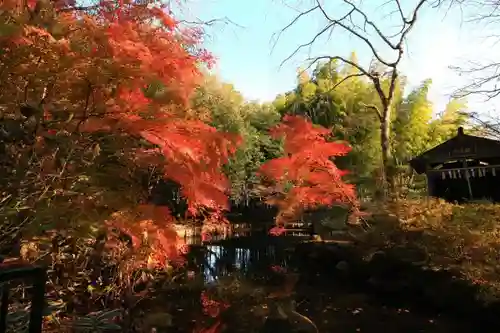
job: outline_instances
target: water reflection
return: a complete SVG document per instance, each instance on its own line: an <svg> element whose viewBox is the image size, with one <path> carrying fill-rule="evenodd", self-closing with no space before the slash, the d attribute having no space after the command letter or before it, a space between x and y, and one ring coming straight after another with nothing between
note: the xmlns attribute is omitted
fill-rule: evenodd
<svg viewBox="0 0 500 333"><path fill-rule="evenodd" d="M216 245L205 245L205 254L203 268L203 278L206 283L214 283L221 277L226 276L236 271L240 274L249 278L260 277L267 275L271 266L287 266L289 257L284 251L273 246L266 247L257 249Z"/></svg>
<svg viewBox="0 0 500 333"><path fill-rule="evenodd" d="M250 224L239 223L241 224L233 224L226 227L221 227L218 233L211 234L211 241L217 241L225 239L252 236L252 229ZM202 228L182 225L173 225L178 235L186 245L203 245L201 234L202 234ZM298 237L310 237L310 231L302 224L295 229L291 229L285 232L284 235Z"/></svg>
<svg viewBox="0 0 500 333"><path fill-rule="evenodd" d="M272 266L286 266L289 260L285 250L282 245L276 245L268 239L274 238L263 232L251 232L250 224L229 224L226 229L221 228L218 233L211 234L210 244L202 241L201 228L179 227L177 231L181 242L199 250L191 251L193 261L191 269L202 275L205 283L215 283L219 278L238 271L238 274L251 279L255 278L259 279L266 275ZM291 236L295 239L300 239L311 236L307 230L294 229L287 232L282 236ZM234 240L223 244L213 244L216 242L229 239Z"/></svg>
<svg viewBox="0 0 500 333"><path fill-rule="evenodd" d="M245 263L248 259L250 255L250 250L248 249L237 249L239 248L235 249L236 257L235 263L235 267L240 270L245 266Z"/></svg>
<svg viewBox="0 0 500 333"><path fill-rule="evenodd" d="M217 276L212 273L214 272L218 273L216 265L217 261L222 257L223 253L223 246L207 246L208 252L205 259L204 272L203 272L205 283L211 283L217 280Z"/></svg>

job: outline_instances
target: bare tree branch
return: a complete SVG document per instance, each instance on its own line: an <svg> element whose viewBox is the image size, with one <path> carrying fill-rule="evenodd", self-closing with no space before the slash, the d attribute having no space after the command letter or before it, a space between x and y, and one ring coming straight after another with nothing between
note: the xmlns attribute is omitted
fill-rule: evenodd
<svg viewBox="0 0 500 333"><path fill-rule="evenodd" d="M404 14L400 2L396 0L396 4L399 13L402 18L403 26L399 35L397 42L392 42L373 21L369 19L367 14L365 13L349 0L340 0L349 6L350 10L338 19L333 19L326 11L319 1L315 0L316 6L300 13L286 26L280 31L279 36L280 36L301 18L318 10L327 21L327 25L322 29L307 43L299 45L287 58L282 61L281 66L288 61L300 51L304 47L311 46L326 32L331 30L337 26L364 42L370 49L376 60L391 69L390 74L390 83L388 93L384 92L380 82L380 77L378 73L373 73L358 64L348 60L341 56L323 56L307 59L310 63L306 70L316 63L321 60L338 60L355 68L372 81L385 109L392 101L398 76L397 67L401 61L403 55L404 43L408 35L417 21L419 11L426 2L426 0L419 0L409 19ZM372 41L366 36L356 30L357 26L353 23L349 24L345 21L353 22L353 13L362 17L365 33L366 31L366 26L370 26L391 50L397 51L397 56L395 60L390 61L383 58L378 52Z"/></svg>
<svg viewBox="0 0 500 333"><path fill-rule="evenodd" d="M454 91L453 95L457 97L465 97L473 95L483 96L488 101L500 96L500 87L498 83L500 80L500 62L494 60L492 61L485 60L485 64L481 64L476 61L469 61L468 64L461 66L451 66L449 67L461 76L467 76L470 82ZM442 6L446 4L449 7L459 7L470 14L463 19L465 25L473 23L475 29L478 24L489 25L500 24L500 0L438 0L435 6ZM488 32L487 39L494 39L500 37L498 34Z"/></svg>
<svg viewBox="0 0 500 333"><path fill-rule="evenodd" d="M377 106L372 104L367 104L361 103L360 105L365 108L368 109L373 110L375 112L381 122L383 120L382 115L382 114Z"/></svg>
<svg viewBox="0 0 500 333"><path fill-rule="evenodd" d="M297 22L303 17L304 17L313 12L317 9L317 6L303 12L302 12L298 15L286 26L279 32L274 43L273 42L272 50L274 50L275 46L276 46L280 39L282 34ZM274 39L274 35L273 33L273 37Z"/></svg>
<svg viewBox="0 0 500 333"><path fill-rule="evenodd" d="M230 24L236 26L240 28L245 28L227 17L222 17L224 18L217 18L204 21L200 19L196 19L195 21L184 20L180 20L177 22L190 25L215 26L213 25L220 23L227 25Z"/></svg>
<svg viewBox="0 0 500 333"><path fill-rule="evenodd" d="M500 94L500 87L498 83L500 80L500 62L492 62L485 65L478 64L474 62L469 62L469 66L464 68L456 66L450 66L451 69L457 72L461 75L467 75L470 79L470 83L466 84L465 86L461 87L454 91L453 95L460 98L475 95L480 95L484 97L486 101L490 100L499 96Z"/></svg>
<svg viewBox="0 0 500 333"><path fill-rule="evenodd" d="M305 71L310 68L315 64L319 62L319 61L326 60L330 61L339 60L346 64L347 64L355 68L360 71L363 75L371 79L375 78L375 76L370 73L361 66L360 65L341 56L317 56L319 57L309 58L305 60L310 64L303 70Z"/></svg>
<svg viewBox="0 0 500 333"><path fill-rule="evenodd" d="M343 83L347 81L352 78L357 77L362 77L366 75L363 73L354 73L356 74L351 74L346 76L342 78L339 82L335 83L333 87L326 92L330 92L332 91Z"/></svg>
<svg viewBox="0 0 500 333"><path fill-rule="evenodd" d="M306 47L311 46L325 33L336 27L340 27L345 31L363 41L366 46L369 47L372 53L379 63L395 69L402 59L405 40L413 27L417 19L417 15L422 6L425 4L426 0L420 0L409 18L406 18L401 8L400 14L403 19L403 27L396 42L392 42L372 20L352 2L348 0L340 0L344 3L350 6L350 10L338 19L333 19L319 2L319 0L315 0L317 5L299 14L286 26L279 32L275 45L279 42L279 37L303 17L312 13L317 10L321 12L322 15L328 22L325 27L318 32L309 42L299 45L289 56L282 61L281 66L292 58L302 49ZM397 51L397 55L395 60L388 60L381 56L374 44L367 36L357 31L357 27L354 23L353 14L358 14L362 18L364 26L370 26L391 50ZM340 57L338 59L346 63L344 58ZM370 71L362 69L366 75ZM398 11L400 7L399 1L397 1ZM359 64L353 67L359 68ZM361 29L366 32L366 28Z"/></svg>
<svg viewBox="0 0 500 333"><path fill-rule="evenodd" d="M483 136L492 138L496 139L500 139L500 120L497 116L496 118L492 117L486 117L485 115L481 115L471 112L466 115L470 118L469 119L476 123L479 127L479 130Z"/></svg>
<svg viewBox="0 0 500 333"><path fill-rule="evenodd" d="M399 0L395 0L401 20L406 24L410 24L410 21L407 20L405 16Z"/></svg>
<svg viewBox="0 0 500 333"><path fill-rule="evenodd" d="M352 7L352 11L357 13L363 17L364 21L364 25L368 25L372 27L376 32L379 37L391 48L395 50L397 49L397 45L393 44L377 26L368 18L366 14L357 7L350 1L346 0L342 0L348 4ZM325 11L320 7L321 9L323 14L327 17L328 17ZM318 6L319 4L319 0L315 0L318 2ZM366 27L362 30L366 31ZM363 38L363 40L365 39L367 38Z"/></svg>

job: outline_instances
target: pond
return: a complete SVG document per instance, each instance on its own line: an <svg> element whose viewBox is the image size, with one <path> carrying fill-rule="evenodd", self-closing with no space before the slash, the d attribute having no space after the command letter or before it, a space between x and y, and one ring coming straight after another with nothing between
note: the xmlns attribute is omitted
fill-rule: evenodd
<svg viewBox="0 0 500 333"><path fill-rule="evenodd" d="M184 295L184 302L179 302L173 318L176 328L170 328L169 332L265 332L269 331L265 324L266 317L279 317L279 324L270 329L288 332L418 332L471 332L470 327L454 319L444 317L437 313L421 313L409 308L386 304L383 299L341 282L336 277L317 279L314 272L308 271L295 254L294 245L298 240L292 241L284 237L270 237L261 235L248 237L240 241L231 239L221 243L203 246L193 246L188 258L188 275L199 280L200 289L190 289L191 295Z"/></svg>

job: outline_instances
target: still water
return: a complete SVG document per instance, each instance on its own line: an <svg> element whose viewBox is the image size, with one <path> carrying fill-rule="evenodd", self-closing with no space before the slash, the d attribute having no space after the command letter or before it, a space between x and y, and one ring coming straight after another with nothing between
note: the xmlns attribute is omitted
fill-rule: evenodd
<svg viewBox="0 0 500 333"><path fill-rule="evenodd" d="M241 275L250 277L267 275L270 269L278 266L284 268L288 266L290 257L283 249L278 249L274 246L270 246L263 248L254 249L244 248L230 247L218 245L207 245L206 248L205 262L203 271L205 283L214 283L219 278L233 272L237 272Z"/></svg>
<svg viewBox="0 0 500 333"><path fill-rule="evenodd" d="M333 282L329 285L311 284L301 277L312 273L298 270L298 266L293 256L293 244L284 243L271 245L266 244L274 237L266 236L262 237L252 237L253 241L240 244L236 241L231 241L224 245L218 244L199 246L198 260L198 267L207 288L223 284L227 281L226 276L238 276L240 284L247 284L253 288L267 288L276 289L268 284L269 278L276 274L276 267L288 272L294 272L301 276L290 297L297 303L296 311L312 320L321 332L399 332L469 332L464 326L436 315L423 315L404 308L396 308L384 305L383 300L376 299L352 288L347 289L341 285L337 285ZM243 301L244 297L236 295L232 300L230 296L226 300L230 307L239 308L238 314L239 322L242 326L244 321L249 321L243 326L230 332L260 332L256 326L251 324L256 318L250 314L255 307L254 301ZM236 314L229 316L235 318Z"/></svg>

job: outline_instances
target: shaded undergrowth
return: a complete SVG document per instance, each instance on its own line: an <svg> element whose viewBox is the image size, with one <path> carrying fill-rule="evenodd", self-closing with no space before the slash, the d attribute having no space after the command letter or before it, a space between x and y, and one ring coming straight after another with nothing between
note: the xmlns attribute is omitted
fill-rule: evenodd
<svg viewBox="0 0 500 333"><path fill-rule="evenodd" d="M296 302L294 311L311 319L321 332L341 331L354 332L404 331L409 332L489 332L499 321L500 306L498 302L497 223L500 209L494 205L454 205L433 200L401 201L375 210L369 219L370 229L353 233L352 243L306 242L297 238L252 236L223 242L223 254L216 255L210 246L193 247L183 262L171 263L161 269L128 266L139 253L131 251L123 239L120 252L115 245L112 253L100 249L98 240L55 236L52 242L39 241L35 247L22 246L26 259L33 258L49 267L45 324L47 332L83 332L92 325L93 332L119 331L136 332L190 332L261 332L266 318L276 303ZM11 312L21 321L20 312L28 313L29 288L21 287L12 296ZM280 276L288 276L292 273L299 278L291 287ZM20 326L10 325L12 331L21 332ZM216 263L206 262L213 255Z"/></svg>
<svg viewBox="0 0 500 333"><path fill-rule="evenodd" d="M300 271L307 272L305 284L327 288L340 285L354 293L373 295L379 304L395 307L406 307L427 315L442 315L462 321L461 331L488 331L497 325L500 311L499 286L500 277L499 250L499 239L500 205L476 204L458 205L432 199L394 202L382 207L371 207L372 214L368 221L371 225L371 229L356 234L350 247L324 242L303 243L297 247L296 263Z"/></svg>

